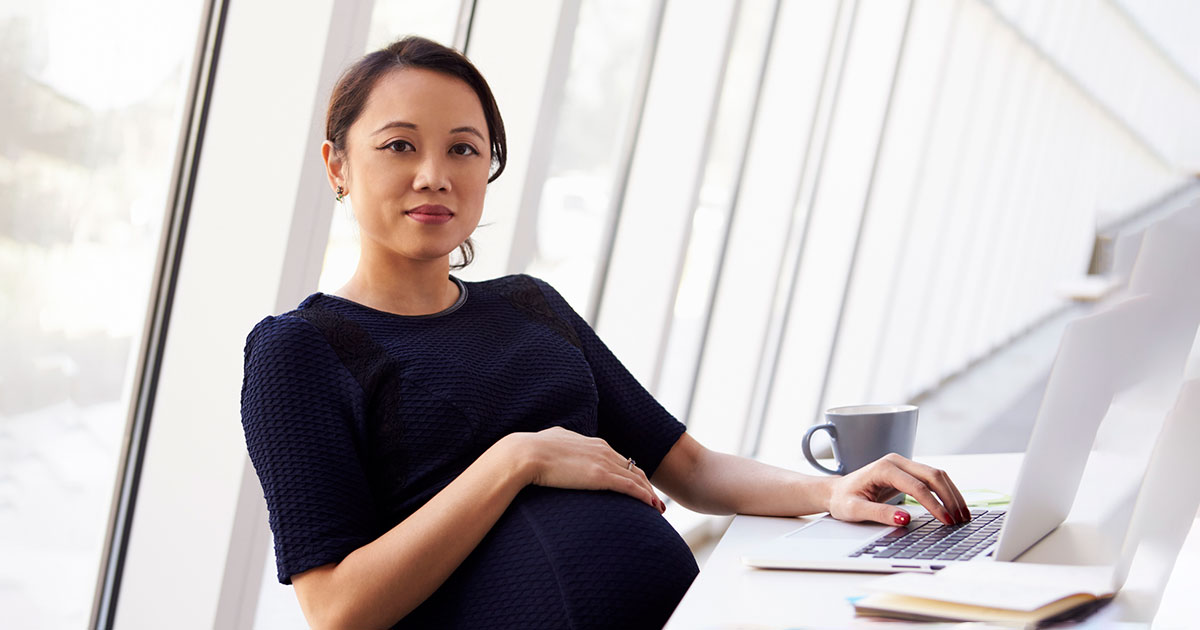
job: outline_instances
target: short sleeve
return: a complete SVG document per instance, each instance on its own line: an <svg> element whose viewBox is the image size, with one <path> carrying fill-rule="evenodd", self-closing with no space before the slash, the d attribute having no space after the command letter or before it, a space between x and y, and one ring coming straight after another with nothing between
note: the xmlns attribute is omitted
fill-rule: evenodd
<svg viewBox="0 0 1200 630"><path fill-rule="evenodd" d="M582 317L578 315L554 288L540 279L532 278L541 290L553 310L570 324L579 338L581 349L592 370L599 398L598 421L600 437L604 439L618 452L634 459L649 478L653 475L661 461L687 429L658 403L614 355Z"/></svg>
<svg viewBox="0 0 1200 630"><path fill-rule="evenodd" d="M362 393L357 383L317 328L301 318L286 315L266 318L255 327L247 338L241 405L242 422L248 451L264 491L273 536L279 582L290 585L292 576L315 567L339 561L354 550L375 539L377 524L356 430L362 417Z"/></svg>

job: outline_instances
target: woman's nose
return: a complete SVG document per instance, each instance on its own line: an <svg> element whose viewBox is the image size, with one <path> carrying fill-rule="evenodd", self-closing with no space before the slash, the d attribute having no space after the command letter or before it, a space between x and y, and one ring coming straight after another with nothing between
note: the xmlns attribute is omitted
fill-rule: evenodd
<svg viewBox="0 0 1200 630"><path fill-rule="evenodd" d="M417 190L425 190L446 191L450 190L450 181L447 167L438 156L431 156L421 160L414 178L413 187Z"/></svg>

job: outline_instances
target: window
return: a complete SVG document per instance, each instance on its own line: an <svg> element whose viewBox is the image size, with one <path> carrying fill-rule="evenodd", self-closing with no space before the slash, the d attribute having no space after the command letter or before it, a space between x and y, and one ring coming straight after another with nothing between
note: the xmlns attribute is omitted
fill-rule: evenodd
<svg viewBox="0 0 1200 630"><path fill-rule="evenodd" d="M0 364L0 558L0 605L7 626L24 628L84 627L90 615L145 320L181 125L189 104L185 102L200 18L201 2L164 3L133 1L116 4L58 1L11 4L0 12L0 206L0 343L6 359Z"/></svg>
<svg viewBox="0 0 1200 630"><path fill-rule="evenodd" d="M536 210L522 255L511 257L511 271L520 270L542 278L556 287L577 312L586 315L591 311L598 271L607 255L609 229L615 187L623 178L625 144L639 113L635 98L655 11L655 3L638 0L585 0L580 3L578 20L573 34L569 65L548 146L535 147L535 151L548 153L544 179L540 184L540 194L534 195L539 184L531 181L525 195Z"/></svg>
<svg viewBox="0 0 1200 630"><path fill-rule="evenodd" d="M847 286L856 256L863 254L859 244L865 207L891 97L898 57L908 23L908 6L884 1L860 3L854 16L834 94L827 138L819 152L810 155L808 166L818 177L810 194L800 201L809 207L797 210L807 216L800 246L783 264L796 266L791 289L776 299L791 300L778 341L780 356L777 371L759 377L771 380L770 398L766 402L764 436L760 448L764 455L792 456L805 429L821 415L827 368L842 316ZM854 404L862 399L832 403Z"/></svg>

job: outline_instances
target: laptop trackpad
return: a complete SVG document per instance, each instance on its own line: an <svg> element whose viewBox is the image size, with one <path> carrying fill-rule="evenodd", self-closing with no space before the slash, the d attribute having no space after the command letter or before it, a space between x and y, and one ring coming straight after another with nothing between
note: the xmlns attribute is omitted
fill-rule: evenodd
<svg viewBox="0 0 1200 630"><path fill-rule="evenodd" d="M877 536L891 528L882 525L871 523L852 523L840 521L828 517L817 520L813 524L795 531L787 535L788 538L802 538L806 540L817 538L821 539L860 540Z"/></svg>

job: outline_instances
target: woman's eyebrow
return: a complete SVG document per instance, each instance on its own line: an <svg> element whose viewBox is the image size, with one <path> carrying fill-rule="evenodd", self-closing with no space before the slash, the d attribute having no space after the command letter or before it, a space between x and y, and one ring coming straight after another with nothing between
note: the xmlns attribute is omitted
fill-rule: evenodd
<svg viewBox="0 0 1200 630"><path fill-rule="evenodd" d="M473 127L469 126L462 127L453 128L450 133L455 133L464 132L473 134L478 137L482 141L487 142L486 138L480 131Z"/></svg>
<svg viewBox="0 0 1200 630"><path fill-rule="evenodd" d="M393 121L386 123L371 134L374 135L389 129L400 127L415 130L419 127L414 123L402 121Z"/></svg>
<svg viewBox="0 0 1200 630"><path fill-rule="evenodd" d="M389 121L371 134L374 135L393 128L405 128L414 130L418 130L418 126L414 123L403 121ZM450 134L464 132L473 134L478 137L483 141L487 141L485 136L478 130L471 126L462 126L450 130Z"/></svg>

